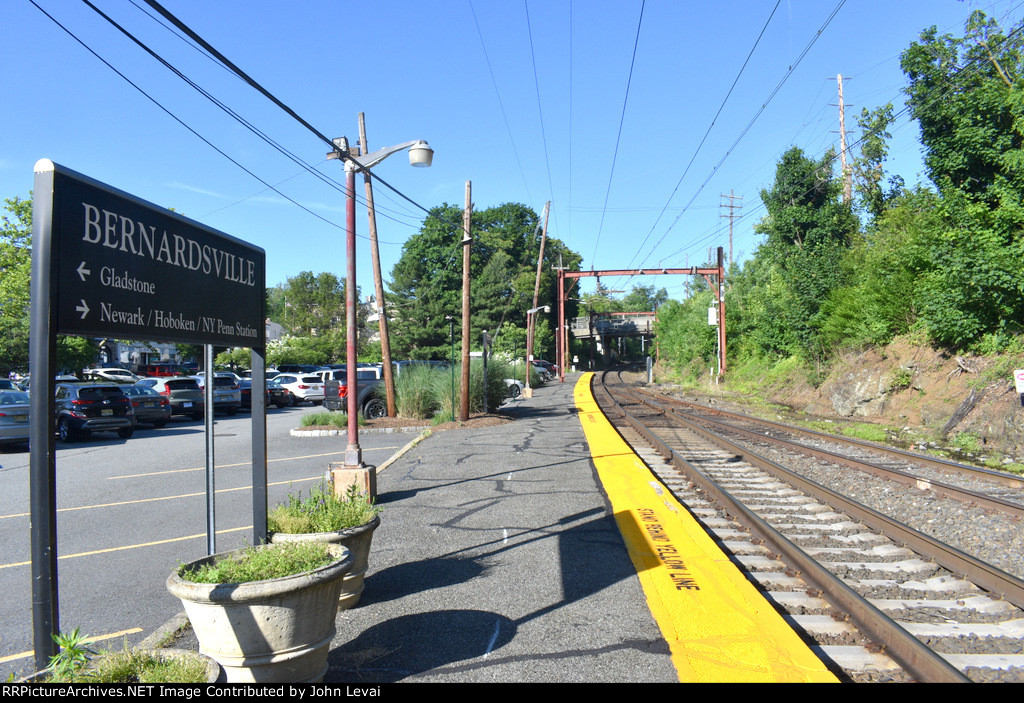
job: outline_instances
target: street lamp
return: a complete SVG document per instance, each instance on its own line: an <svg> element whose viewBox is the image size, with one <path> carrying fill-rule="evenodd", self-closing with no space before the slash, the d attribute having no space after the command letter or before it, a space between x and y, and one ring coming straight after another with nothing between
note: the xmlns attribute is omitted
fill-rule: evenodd
<svg viewBox="0 0 1024 703"><path fill-rule="evenodd" d="M527 337L525 390L524 394L527 398L532 397L532 389L530 383L530 377L532 368L533 350L533 340L534 316L537 312L542 311L546 313L550 313L550 306L546 305L533 308L527 311Z"/></svg>
<svg viewBox="0 0 1024 703"><path fill-rule="evenodd" d="M426 141L417 140L386 148L361 156L358 149L350 149L347 138L332 139L337 149L327 155L328 159L344 159L346 178L345 187L347 223L346 236L347 274L346 294L347 338L346 352L348 443L345 454L345 464L349 467L362 467L361 449L358 440L358 395L356 333L356 300L355 171L366 171L389 156L405 149L409 149L410 165L417 167L427 167L431 165L433 153Z"/></svg>

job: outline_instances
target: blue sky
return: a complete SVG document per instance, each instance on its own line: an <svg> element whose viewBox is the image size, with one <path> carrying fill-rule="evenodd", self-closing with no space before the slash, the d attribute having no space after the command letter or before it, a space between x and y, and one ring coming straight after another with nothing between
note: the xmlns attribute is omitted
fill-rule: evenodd
<svg viewBox="0 0 1024 703"><path fill-rule="evenodd" d="M729 246L724 193L742 197L732 240L735 259L748 257L760 242L752 227L764 215L758 192L771 184L777 159L792 144L817 157L838 143L837 74L843 74L848 130L856 130L855 115L891 101L900 114L905 84L898 56L929 25L957 35L972 9L981 9L1009 24L1021 18L1021 0L613 0L382 0L366 3L319 0L163 0L167 8L325 136L358 138L357 113L365 113L370 150L424 138L436 152L432 169L410 169L406 155L397 153L374 170L416 205L379 186L374 190L385 278L429 208L446 202L462 206L468 179L477 209L515 200L541 211L551 201L550 233L584 256L584 269L691 266L705 262L709 247ZM76 41L28 0L0 2L0 56L5 104L0 116L0 197L28 196L34 162L44 157L266 249L268 286L304 270L345 274L343 170L339 161L325 161L327 146L312 133L167 27L142 0L93 0L93 4L279 146L277 150L156 61L84 3L76 0L34 0L82 42ZM917 126L903 114L894 126L889 169L911 185L923 180ZM358 280L365 296L372 288L365 208L358 206ZM613 290L651 283L682 295L681 277L606 280ZM122 78L84 47L83 43L122 73Z"/></svg>

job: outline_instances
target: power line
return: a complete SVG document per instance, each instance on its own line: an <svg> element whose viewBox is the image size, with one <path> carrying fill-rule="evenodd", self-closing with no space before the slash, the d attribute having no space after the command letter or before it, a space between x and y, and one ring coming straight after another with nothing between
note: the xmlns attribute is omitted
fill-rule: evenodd
<svg viewBox="0 0 1024 703"><path fill-rule="evenodd" d="M840 0L806 46L793 64L789 66L786 72L755 114L716 165L712 169L710 173L681 212L676 217L662 236L647 255L649 258L665 239L685 212L701 193L703 189L750 130L797 68L846 2L846 0Z"/></svg>
<svg viewBox="0 0 1024 703"><path fill-rule="evenodd" d="M769 15L746 57L710 124L686 166L664 206L652 225L650 230L644 238L630 262L626 268L631 268L633 263L640 254L673 199L720 116L758 46L782 1L778 0Z"/></svg>
<svg viewBox="0 0 1024 703"><path fill-rule="evenodd" d="M282 154L332 188L344 192L344 188L334 180L312 168L296 155L285 148L182 72L154 51L125 28L99 9L89 0L82 0L86 5L149 55L230 116L255 134ZM262 179L258 179L271 190L327 223L339 229L346 228L317 214L281 192ZM390 216L384 212L382 216L404 225L411 226ZM150 17L156 21L152 16L146 13Z"/></svg>
<svg viewBox="0 0 1024 703"><path fill-rule="evenodd" d="M147 4L203 48L235 73L256 90L266 97L318 138L330 147L333 152L336 148L334 142L316 129L289 107L244 72L184 23L154 0L144 0ZM415 201L381 178L374 174L373 178L387 188L424 212L429 213L429 209ZM356 159L345 153L340 158L354 162L357 171L373 173L360 165Z"/></svg>
<svg viewBox="0 0 1024 703"><path fill-rule="evenodd" d="M642 23L645 4L645 0L641 5L640 14L638 20L634 45L620 120L613 156L611 169L603 207L607 208L620 142L633 72ZM592 259L592 266L596 257L597 249L603 228L605 214L603 210L600 221Z"/></svg>

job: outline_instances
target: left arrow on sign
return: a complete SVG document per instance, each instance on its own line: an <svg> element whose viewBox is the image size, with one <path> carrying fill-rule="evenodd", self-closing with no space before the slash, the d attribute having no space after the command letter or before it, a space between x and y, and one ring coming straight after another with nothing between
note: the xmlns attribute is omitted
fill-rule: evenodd
<svg viewBox="0 0 1024 703"><path fill-rule="evenodd" d="M76 270L80 277L83 282L86 280L86 276L91 274L90 269L85 268L86 262L82 261L80 265Z"/></svg>
<svg viewBox="0 0 1024 703"><path fill-rule="evenodd" d="M85 319L88 314L90 309L84 300L80 300L81 305L76 306L75 310L81 313L81 319Z"/></svg>

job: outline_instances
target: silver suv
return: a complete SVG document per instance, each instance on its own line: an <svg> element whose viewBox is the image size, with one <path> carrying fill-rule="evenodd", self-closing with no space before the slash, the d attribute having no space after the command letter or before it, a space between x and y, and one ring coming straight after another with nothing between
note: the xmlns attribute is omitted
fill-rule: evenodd
<svg viewBox="0 0 1024 703"><path fill-rule="evenodd" d="M138 384L150 387L169 400L173 415L183 414L188 415L195 420L200 420L204 417L205 399L204 392L199 386L196 380L190 377L179 376L175 377L145 378Z"/></svg>
<svg viewBox="0 0 1024 703"><path fill-rule="evenodd" d="M237 378L233 373L221 372L214 372L213 377L214 411L222 411L232 416L238 413L241 404L241 389ZM193 377L201 388L205 394L205 375L201 374Z"/></svg>

